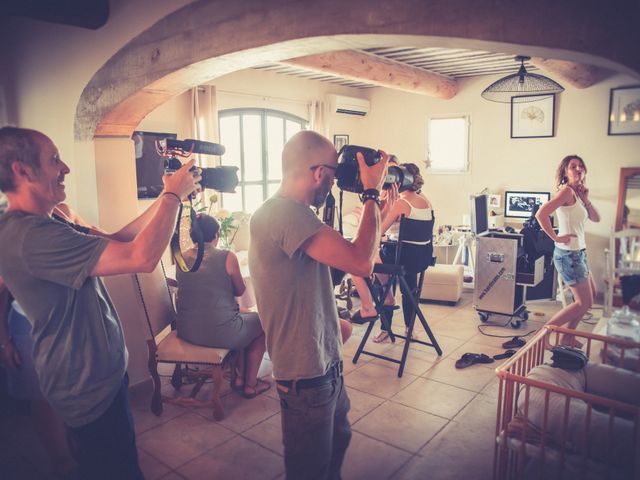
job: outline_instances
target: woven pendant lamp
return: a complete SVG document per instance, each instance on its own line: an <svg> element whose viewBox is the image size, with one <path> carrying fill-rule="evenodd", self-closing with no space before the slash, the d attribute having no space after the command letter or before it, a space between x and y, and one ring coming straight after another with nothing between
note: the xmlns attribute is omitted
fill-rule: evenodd
<svg viewBox="0 0 640 480"><path fill-rule="evenodd" d="M512 97L517 96L555 94L564 91L563 87L553 80L543 75L528 73L523 63L531 58L527 56L516 56L514 61L519 61L521 64L517 73L509 75L498 80L487 87L480 95L487 100L496 102L507 103L511 102ZM534 101L537 98L533 97L530 101L525 98L517 98L518 102Z"/></svg>

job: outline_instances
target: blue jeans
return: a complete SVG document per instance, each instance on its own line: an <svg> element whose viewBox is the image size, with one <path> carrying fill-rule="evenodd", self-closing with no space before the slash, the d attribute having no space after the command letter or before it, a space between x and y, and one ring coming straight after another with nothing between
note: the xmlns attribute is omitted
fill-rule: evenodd
<svg viewBox="0 0 640 480"><path fill-rule="evenodd" d="M277 385L281 406L283 441L285 453L286 480L311 480L340 479L340 469L351 438L351 429L347 416L350 404L344 385L343 376L337 376L325 384L312 388L287 388Z"/></svg>
<svg viewBox="0 0 640 480"><path fill-rule="evenodd" d="M112 403L105 413L96 420L87 425L69 429L74 457L78 463L79 478L95 480L142 480L144 477L138 465L138 461L133 420L128 397L128 375L125 374L119 391Z"/></svg>

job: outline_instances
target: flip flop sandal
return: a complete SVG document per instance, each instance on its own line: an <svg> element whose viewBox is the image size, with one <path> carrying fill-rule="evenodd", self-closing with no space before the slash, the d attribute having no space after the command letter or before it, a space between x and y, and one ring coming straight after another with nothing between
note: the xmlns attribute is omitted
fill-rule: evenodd
<svg viewBox="0 0 640 480"><path fill-rule="evenodd" d="M393 312L400 309L400 307L401 306L393 304L395 305L383 305L382 307L383 311L388 312Z"/></svg>
<svg viewBox="0 0 640 480"><path fill-rule="evenodd" d="M364 317L362 315L360 311L361 310L358 310L352 315L351 320L352 323L361 324L363 324L371 322L376 320L380 317L377 314L372 316Z"/></svg>
<svg viewBox="0 0 640 480"><path fill-rule="evenodd" d="M508 351L507 349L504 353L495 355L493 357L494 360L499 360L512 357L516 352L516 350L510 349Z"/></svg>
<svg viewBox="0 0 640 480"><path fill-rule="evenodd" d="M255 386L245 385L243 392L244 398L248 399L252 399L260 394L265 392L271 388L271 383L268 382L261 379L257 379ZM249 389L249 392L246 390Z"/></svg>
<svg viewBox="0 0 640 480"><path fill-rule="evenodd" d="M519 348L525 345L526 344L526 340L517 336L516 336L511 339L512 340L507 341L502 344L502 348L509 349Z"/></svg>
<svg viewBox="0 0 640 480"><path fill-rule="evenodd" d="M494 359L484 354L468 353L464 353L460 359L456 361L455 366L458 369L462 369L477 363L482 363L486 364L494 362Z"/></svg>

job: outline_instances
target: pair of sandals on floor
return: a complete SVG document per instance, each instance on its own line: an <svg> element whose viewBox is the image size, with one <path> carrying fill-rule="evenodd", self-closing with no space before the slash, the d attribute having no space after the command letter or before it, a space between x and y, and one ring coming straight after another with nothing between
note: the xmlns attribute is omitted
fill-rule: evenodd
<svg viewBox="0 0 640 480"><path fill-rule="evenodd" d="M465 368L475 364L489 364L495 361L511 357L516 353L516 349L524 346L526 342L523 338L517 336L502 344L503 348L508 349L503 353L491 356L481 353L464 353L461 358L456 361L455 366L458 369Z"/></svg>

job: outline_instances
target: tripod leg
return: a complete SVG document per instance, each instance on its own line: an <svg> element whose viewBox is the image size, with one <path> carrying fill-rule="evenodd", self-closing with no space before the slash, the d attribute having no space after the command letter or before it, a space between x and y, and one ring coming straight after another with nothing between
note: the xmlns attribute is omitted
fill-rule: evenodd
<svg viewBox="0 0 640 480"><path fill-rule="evenodd" d="M370 322L364 335L352 360L353 363L356 364L362 352L370 334L373 328L375 322Z"/></svg>
<svg viewBox="0 0 640 480"><path fill-rule="evenodd" d="M365 281L370 291L377 311L380 317L383 328L388 331L390 340L395 343L395 335L394 335L391 327L392 319L386 316L384 306L384 301L393 284L391 277L388 283L380 289L376 288L370 278L366 278Z"/></svg>
<svg viewBox="0 0 640 480"><path fill-rule="evenodd" d="M438 355L442 355L442 351L430 328L427 323L425 318L416 301L415 297L411 294L410 299L413 306L415 314L419 317L421 323L432 343L438 354ZM410 291L405 279L402 277L400 277L401 284L408 291Z"/></svg>

